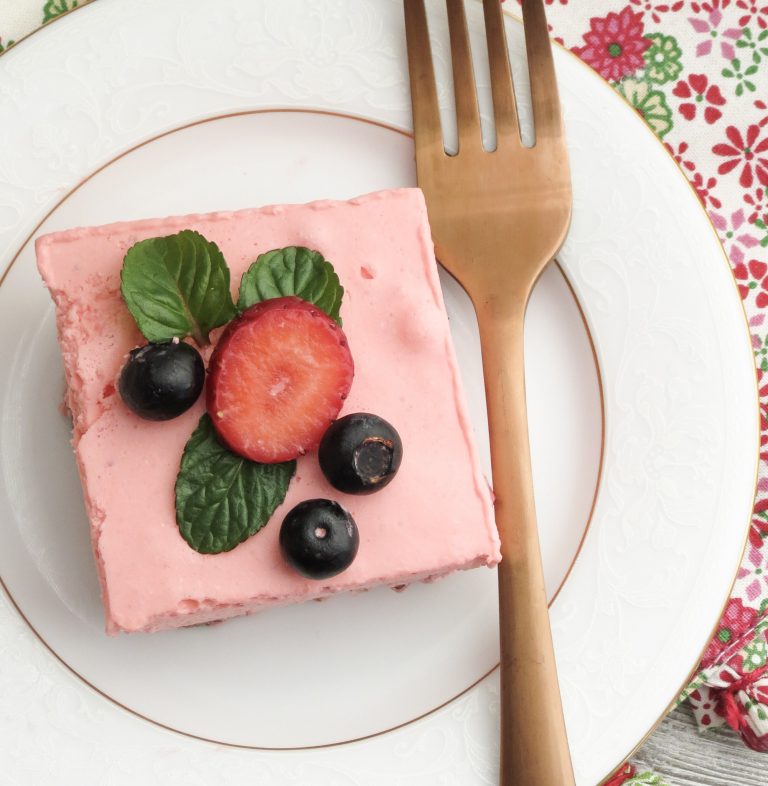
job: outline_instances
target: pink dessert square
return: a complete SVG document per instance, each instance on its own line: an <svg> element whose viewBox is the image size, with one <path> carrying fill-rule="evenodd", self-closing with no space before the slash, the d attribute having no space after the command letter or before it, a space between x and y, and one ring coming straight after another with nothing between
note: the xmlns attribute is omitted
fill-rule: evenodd
<svg viewBox="0 0 768 786"><path fill-rule="evenodd" d="M66 372L67 404L73 416L73 443L80 473L109 632L152 631L219 620L283 604L384 585L394 587L439 577L456 570L495 565L501 558L489 487L480 469L450 337L423 197L418 188L379 192L348 201L329 201L123 223L53 233L37 239L38 267L55 303L58 334ZM319 250L333 264L345 289L341 315L355 363L355 379L342 413L372 411L394 424L402 437L404 452L401 468L389 487L369 496L350 496L334 490L321 474L315 454L300 458L285 500L262 531L227 553L212 555L197 554L180 536L175 518L174 486L184 446L204 410L204 397L187 413L166 423L143 420L128 410L116 390L116 382L129 350L144 342L120 295L120 271L125 251L139 240L194 229L219 245L232 271L233 295L244 271L263 251L296 244ZM284 563L277 544L280 524L287 511L302 500L318 497L336 499L352 513L360 531L360 549L350 568L332 579L317 581L302 578Z"/></svg>

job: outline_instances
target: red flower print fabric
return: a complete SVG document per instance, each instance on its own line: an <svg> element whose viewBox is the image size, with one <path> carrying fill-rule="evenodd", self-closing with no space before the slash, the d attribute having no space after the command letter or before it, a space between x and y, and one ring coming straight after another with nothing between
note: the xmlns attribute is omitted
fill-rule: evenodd
<svg viewBox="0 0 768 786"><path fill-rule="evenodd" d="M642 13L633 11L629 5L619 13L610 13L605 17L591 18L589 31L584 34L585 46L573 48L578 55L609 81L616 81L642 67L644 63L643 54L650 46L650 41L643 36Z"/></svg>
<svg viewBox="0 0 768 786"><path fill-rule="evenodd" d="M760 127L756 124L750 124L743 133L734 126L728 126L725 131L728 142L717 144L712 148L712 152L725 159L718 167L718 174L727 174L735 169L739 171L739 184L747 189L751 187L756 178L763 187L768 186L768 136L762 135Z"/></svg>
<svg viewBox="0 0 768 786"><path fill-rule="evenodd" d="M709 78L704 74L691 74L684 80L680 80L672 91L672 95L685 100L679 106L678 111L686 120L691 121L695 119L699 110L703 113L704 121L711 125L722 117L721 107L727 102L717 85L709 84Z"/></svg>

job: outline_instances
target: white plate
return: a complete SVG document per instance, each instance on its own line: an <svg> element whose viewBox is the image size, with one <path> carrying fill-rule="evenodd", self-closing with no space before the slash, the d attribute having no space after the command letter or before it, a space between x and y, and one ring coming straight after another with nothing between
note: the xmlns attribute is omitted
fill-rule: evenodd
<svg viewBox="0 0 768 786"><path fill-rule="evenodd" d="M413 181L411 143L403 134L349 116L406 130L410 121L400 0L199 3L103 0L49 27L0 58L0 116L15 119L0 128L0 267L16 258L0 290L0 577L36 633L66 665L108 698L107 702L52 659L5 599L0 602L0 692L8 709L0 721L0 748L13 776L64 783L252 783L256 771L266 784L493 783L497 753L495 675L424 719L365 741L292 753L217 746L186 735L237 745L296 748L352 740L404 724L444 703L480 679L498 660L493 572L479 570L397 595L385 590L239 619L218 627L113 639L104 636L81 499L63 418L56 411L62 384L50 304L35 272L29 233L117 219L348 195ZM605 449L601 489L582 551L551 611L568 724L579 784L594 784L609 772L659 718L699 656L723 606L742 549L754 491L757 437L757 401L748 331L727 263L697 199L661 145L611 90L572 57L559 51L557 61L573 159L575 222L561 260L590 324L603 382L605 434L591 346L569 289L554 267L540 282L528 317L527 364L537 497L549 592L561 585L578 548L593 501L602 441ZM481 378L472 311L457 285L443 281L477 431L484 433ZM433 19L444 100L448 84L444 20ZM212 116L218 118L156 139L159 134ZM317 110L342 115L253 111L267 109ZM481 34L480 6L472 4L471 24ZM513 48L520 52L517 25L509 22Z"/></svg>

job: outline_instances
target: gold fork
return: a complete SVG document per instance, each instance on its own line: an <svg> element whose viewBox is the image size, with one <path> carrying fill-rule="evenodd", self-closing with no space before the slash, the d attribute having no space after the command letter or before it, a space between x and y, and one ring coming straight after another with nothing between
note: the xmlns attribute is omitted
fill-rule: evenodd
<svg viewBox="0 0 768 786"><path fill-rule="evenodd" d="M438 259L469 293L476 311L480 332L489 424L496 520L501 540L502 559L498 572L500 613L501 669L501 782L502 786L571 786L574 782L556 672L535 515L526 412L523 355L524 315L534 283L562 245L569 225L572 201L569 166L543 0L522 0L535 132L534 147L522 146L500 0L483 0L497 142L494 152L483 150L469 40L463 0L447 0L459 144L456 156L445 153L423 0L404 0L418 183L425 195Z"/></svg>

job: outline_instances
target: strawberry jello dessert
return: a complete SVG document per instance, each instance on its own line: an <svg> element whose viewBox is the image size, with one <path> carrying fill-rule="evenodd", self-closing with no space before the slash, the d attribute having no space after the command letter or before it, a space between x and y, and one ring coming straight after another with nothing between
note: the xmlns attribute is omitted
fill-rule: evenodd
<svg viewBox="0 0 768 786"><path fill-rule="evenodd" d="M395 588L440 577L457 570L498 564L500 556L490 491L479 464L454 355L422 194L415 188L379 192L348 201L328 201L122 223L50 234L37 239L38 268L53 298L67 384L66 402L73 418L73 444L80 473L109 633L158 630L217 621L279 605L384 585Z"/></svg>

